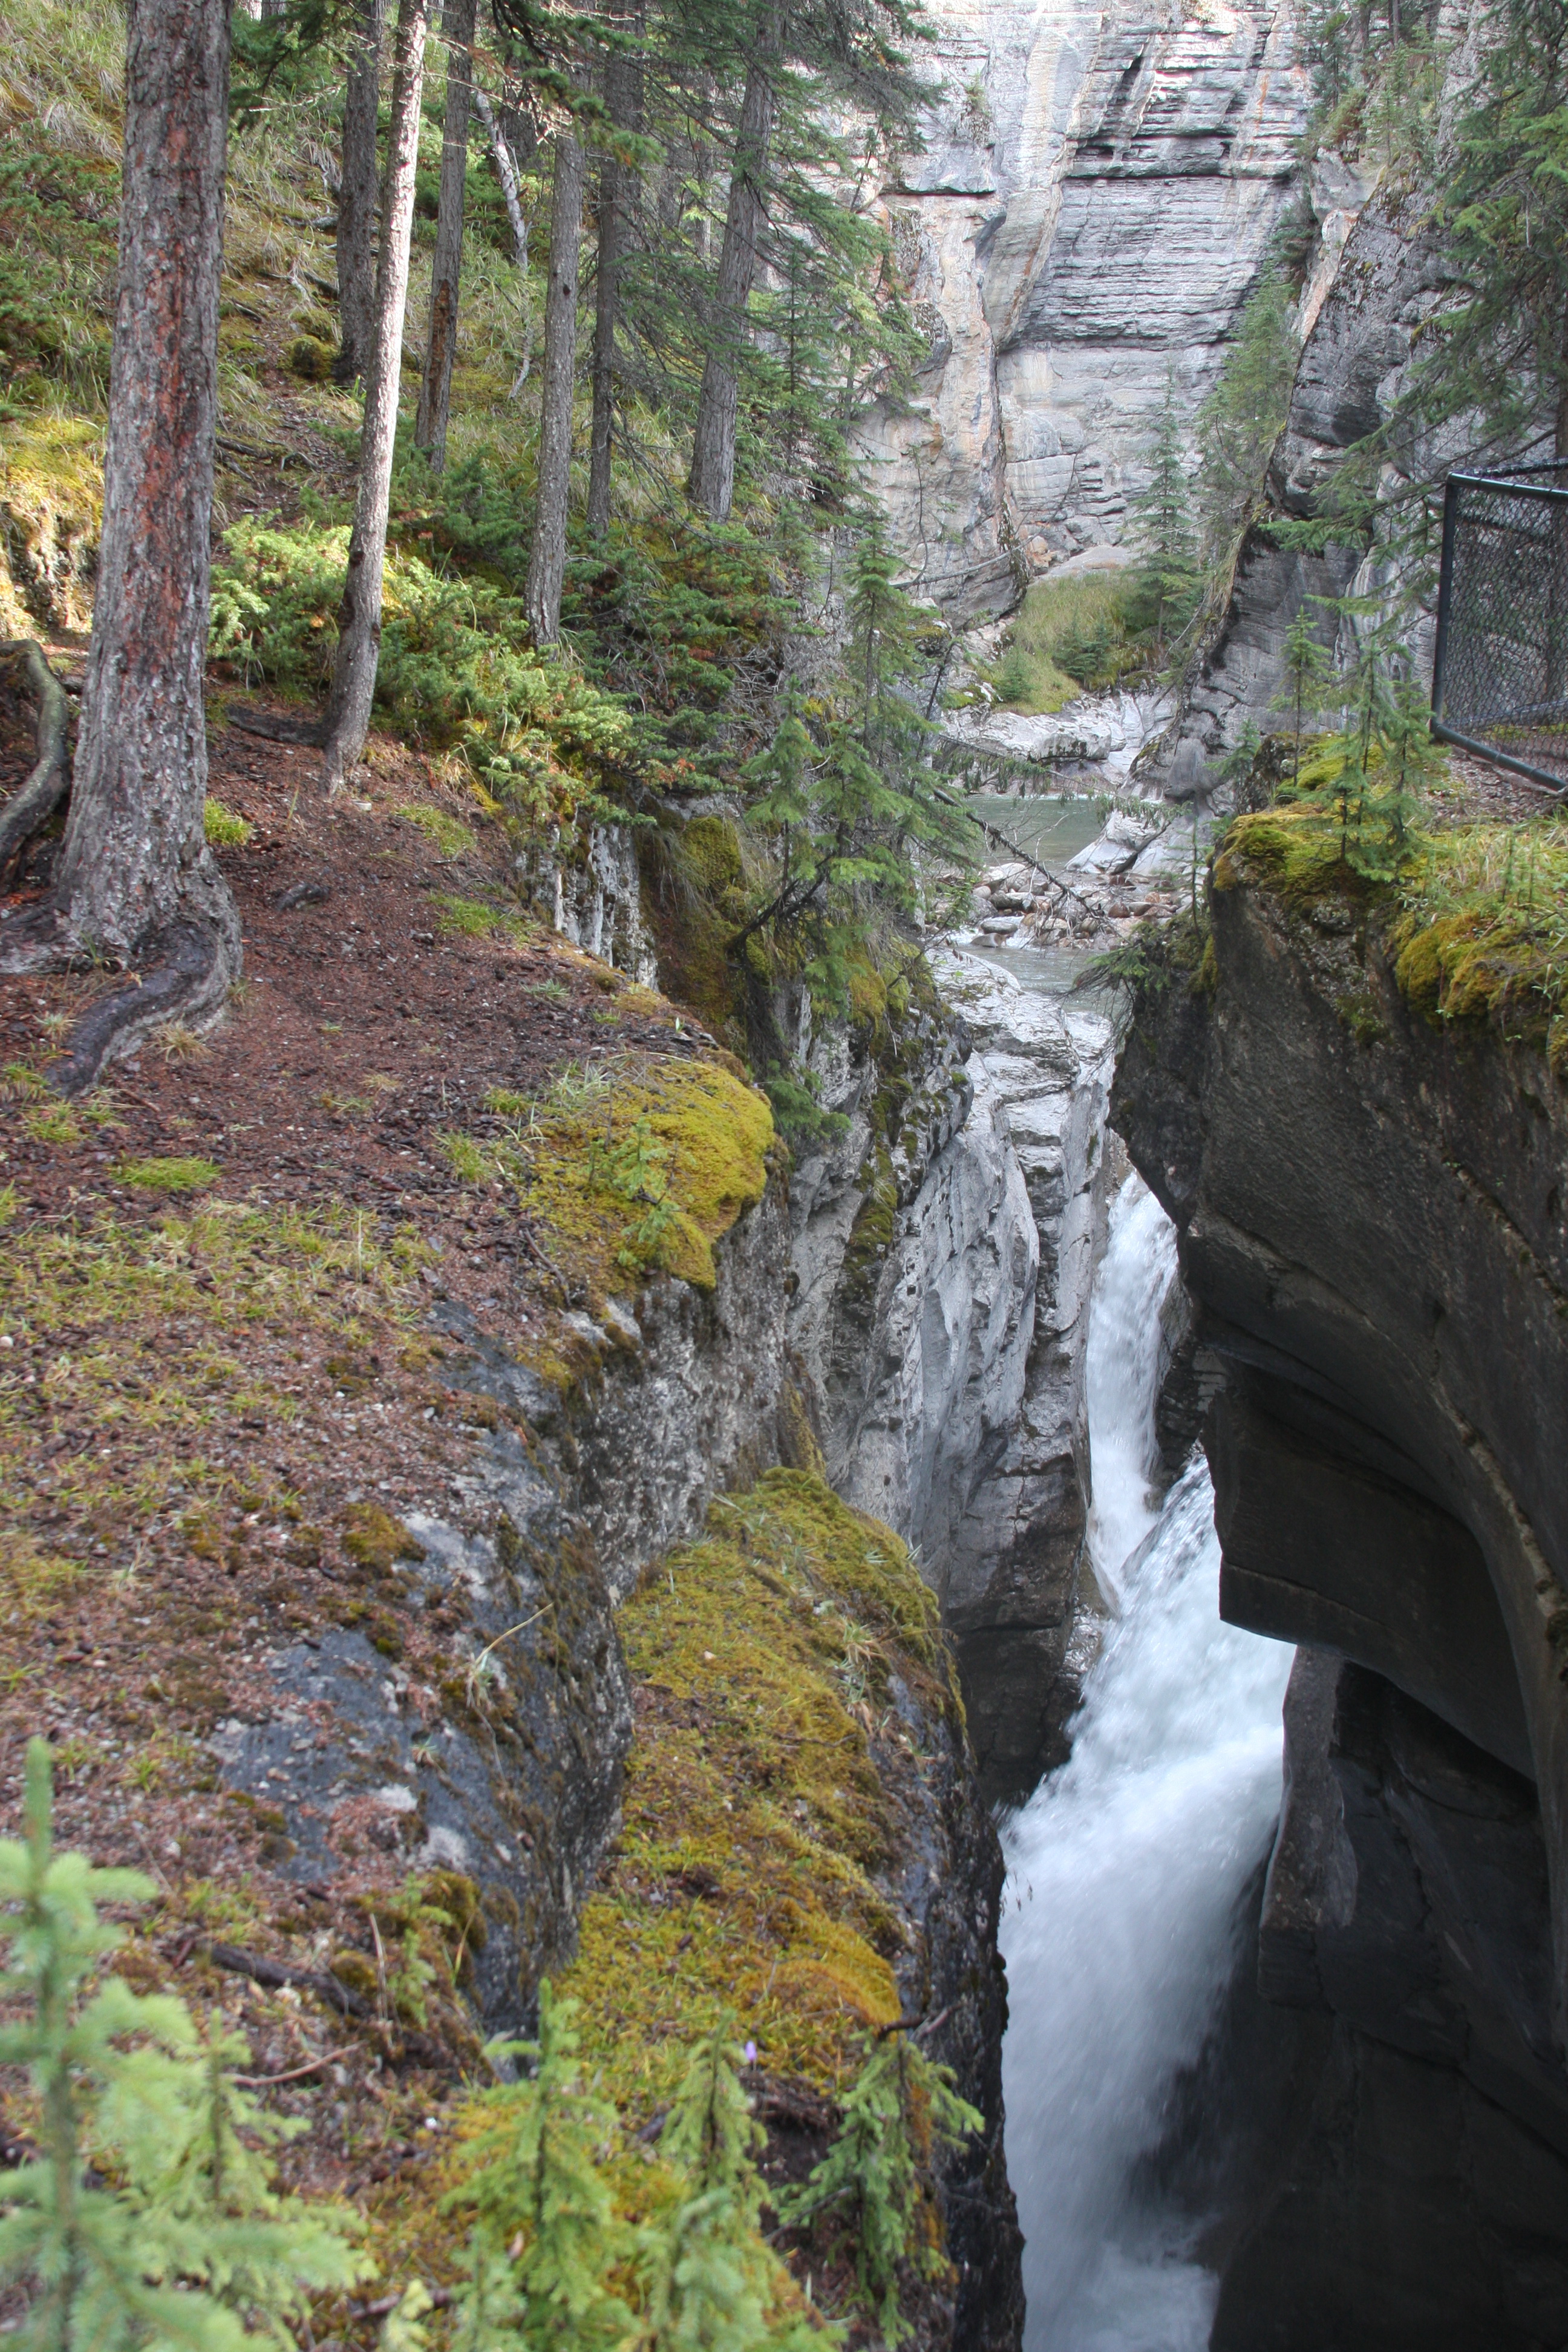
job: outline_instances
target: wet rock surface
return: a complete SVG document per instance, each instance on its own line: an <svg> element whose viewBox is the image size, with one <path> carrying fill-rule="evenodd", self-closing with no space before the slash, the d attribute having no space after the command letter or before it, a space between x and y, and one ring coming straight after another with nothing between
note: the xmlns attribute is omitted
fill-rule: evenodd
<svg viewBox="0 0 1568 2352"><path fill-rule="evenodd" d="M1206 1433L1223 1551L1221 1612L1235 1622L1349 1658L1301 1669L1292 1695L1290 1792L1261 1927L1261 1990L1332 2021L1305 2053L1278 2121L1284 2166L1227 2268L1215 2343L1228 2347L1524 2347L1568 2338L1568 2243L1561 2225L1568 2090L1558 2036L1565 1950L1563 1839L1568 1697L1561 1672L1568 1488L1560 1419L1567 1286L1558 1189L1568 1150L1560 1089L1529 1045L1422 1023L1401 998L1373 930L1337 898L1295 911L1237 875L1213 896L1215 987L1175 971L1137 1004L1111 1108L1135 1162L1175 1220L1200 1342L1224 1370ZM1342 1008L1365 1000L1377 1023L1358 1043Z"/></svg>
<svg viewBox="0 0 1568 2352"><path fill-rule="evenodd" d="M1246 2219L1227 2259L1213 2338L1216 2352L1321 2352L1326 2346L1405 2344L1514 2352L1563 2341L1568 2327L1568 2084L1552 2042L1546 1874L1535 1790L1383 1679L1329 1653L1301 1649L1286 1703L1287 1797L1261 1911L1258 1982L1266 2000L1316 2014L1314 2031L1300 2037L1277 2130L1245 2190Z"/></svg>

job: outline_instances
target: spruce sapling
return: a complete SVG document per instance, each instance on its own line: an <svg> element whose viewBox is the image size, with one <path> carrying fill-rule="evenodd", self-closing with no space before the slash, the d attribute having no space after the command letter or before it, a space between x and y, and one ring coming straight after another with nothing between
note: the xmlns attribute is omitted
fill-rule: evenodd
<svg viewBox="0 0 1568 2352"><path fill-rule="evenodd" d="M610 2188L595 2158L595 2148L612 2140L617 2127L614 2110L584 2089L573 2000L556 1997L547 1980L541 1985L539 2041L501 2044L495 2053L521 2056L534 2065L530 2079L488 2095L496 2122L476 2145L481 2168L450 2201L473 2206L477 2219L470 2249L470 2281L461 2309L461 2342L477 2347L506 2345L522 2352L613 2352L636 2332L634 2315L608 2283L611 2274L634 2251L633 2234L615 2215Z"/></svg>
<svg viewBox="0 0 1568 2352"><path fill-rule="evenodd" d="M900 2308L900 2264L916 2258L922 2160L938 2142L953 2147L984 2127L984 2116L954 2093L951 2070L931 2063L904 2032L879 2042L845 2100L842 2123L833 2146L801 2188L785 2192L776 2202L785 2226L805 2226L825 2211L843 2216L860 2288L889 2348L898 2346L910 2332Z"/></svg>
<svg viewBox="0 0 1568 2352"><path fill-rule="evenodd" d="M791 2290L787 2270L758 2233L763 2187L753 2158L766 2140L739 2080L743 2053L733 2041L733 2020L726 2016L695 2048L662 2136L662 2154L685 2172L688 2191L668 2217L645 2232L643 2263L647 2305L639 2344L647 2352L808 2352L832 2339L801 2315L769 2316Z"/></svg>
<svg viewBox="0 0 1568 2352"><path fill-rule="evenodd" d="M23 2284L31 2297L15 2335L19 2352L63 2352L88 2343L98 2352L182 2346L189 2352L236 2352L254 2341L247 2320L286 2348L309 2289L351 2286L365 2266L335 2229L335 2213L312 2214L272 2197L264 2164L246 2147L236 2127L261 2122L227 2080L227 2042L204 2047L185 2004L169 1996L142 1996L111 1975L88 1997L87 1983L124 1935L98 1917L99 1904L144 1902L155 1890L139 1872L97 1869L81 1853L56 1853L51 1839L52 1759L46 1742L35 1738L26 1750L24 1842L0 1841L0 1935L10 1948L0 1995L27 2003L26 2014L0 2029L0 2063L27 2066L42 2103L42 2154L7 2178L0 2217L0 2285ZM88 2186L89 2153L119 2188Z"/></svg>

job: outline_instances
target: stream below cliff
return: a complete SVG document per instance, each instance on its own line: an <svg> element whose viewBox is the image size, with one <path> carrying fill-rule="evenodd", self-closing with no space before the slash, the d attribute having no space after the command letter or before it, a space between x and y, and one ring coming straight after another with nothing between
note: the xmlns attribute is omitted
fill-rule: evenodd
<svg viewBox="0 0 1568 2352"><path fill-rule="evenodd" d="M1096 1579L1113 1614L1077 1718L1070 1757L1013 1817L1003 1836L1009 1872L1001 1936L1009 1972L1011 2021L1004 2053L1010 2168L1024 2231L1028 2352L1199 2352L1207 2342L1216 2286L1195 2255L1207 2216L1169 2186L1172 2136L1193 2126L1182 2094L1212 2036L1241 1945L1240 1896L1268 1850L1280 1799L1282 1698L1292 1652L1221 1623L1212 1488L1197 1454L1159 1507L1152 1496L1161 1304L1175 1272L1174 1229L1134 1176L1119 1193L1091 1308L1088 1370L1094 1505L1089 1534Z"/></svg>

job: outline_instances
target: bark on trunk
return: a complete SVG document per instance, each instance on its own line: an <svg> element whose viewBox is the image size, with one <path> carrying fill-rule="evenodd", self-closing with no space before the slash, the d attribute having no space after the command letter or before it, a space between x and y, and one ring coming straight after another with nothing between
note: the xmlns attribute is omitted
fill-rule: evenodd
<svg viewBox="0 0 1568 2352"><path fill-rule="evenodd" d="M376 291L375 331L368 360L356 504L343 594L338 615L339 645L326 719L324 772L329 791L339 791L362 751L368 729L381 638L384 564L401 365L428 0L399 0L395 57L394 89Z"/></svg>
<svg viewBox="0 0 1568 2352"><path fill-rule="evenodd" d="M160 1010L199 1018L221 1006L240 961L239 925L233 902L204 838L207 772L204 695L207 640L217 331L229 58L229 0L132 0L127 11L127 72L121 230L97 592L70 807L55 883L53 939L33 964L87 953L122 968L134 962L157 969L93 1006L56 1079L72 1092L91 1080L107 1052L124 1050Z"/></svg>
<svg viewBox="0 0 1568 2352"><path fill-rule="evenodd" d="M447 0L442 26L448 52L437 240L433 266L429 330L415 437L436 472L444 468L457 328L468 149L476 0Z"/></svg>
<svg viewBox="0 0 1568 2352"><path fill-rule="evenodd" d="M341 348L334 373L339 382L352 382L363 373L374 338L375 295L375 217L377 200L377 129L381 58L384 20L384 0L356 0L344 100L340 196L336 238L340 304Z"/></svg>
<svg viewBox="0 0 1568 2352"><path fill-rule="evenodd" d="M606 151L601 164L599 182L595 324L592 382L593 404L587 522L590 536L599 540L606 534L610 519L616 368L615 340L617 317L617 275L626 243L636 175ZM607 65L605 79L605 107L614 129L629 131L637 128L641 113L642 69L640 56L616 54ZM641 11L634 25L626 28L641 36Z"/></svg>
<svg viewBox="0 0 1568 2352"><path fill-rule="evenodd" d="M744 338L746 305L755 279L774 103L773 78L779 46L776 26L765 37L763 51L748 70L731 170L724 236L721 254L709 350L700 393L689 494L716 522L727 520L732 500L738 387L733 362Z"/></svg>
<svg viewBox="0 0 1568 2352"><path fill-rule="evenodd" d="M564 566L574 377L578 268L584 169L582 145L568 131L557 135L553 178L551 243L545 318L536 517L525 593L525 608L536 645L556 642Z"/></svg>

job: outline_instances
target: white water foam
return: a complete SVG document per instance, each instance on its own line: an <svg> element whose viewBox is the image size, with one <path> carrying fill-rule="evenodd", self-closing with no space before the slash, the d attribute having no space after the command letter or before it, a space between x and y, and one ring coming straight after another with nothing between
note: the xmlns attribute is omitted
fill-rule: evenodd
<svg viewBox="0 0 1568 2352"><path fill-rule="evenodd" d="M1149 1504L1160 1305L1173 1270L1173 1234L1157 1204L1134 1177L1120 1194L1091 1317L1089 1365L1096 1574L1121 1610L1088 1682L1069 1760L1045 1782L1004 1834L1010 1872L1003 1926L1012 2020L1004 2051L1010 2168L1026 2239L1026 2352L1203 2352L1212 2318L1213 2280L1192 2258L1192 2219L1138 2195L1137 2168L1161 2146L1177 2077L1200 2058L1236 1960L1237 1895L1267 1850L1279 1801L1282 1698L1290 1650L1223 1625L1217 1612L1218 1551L1206 1466L1196 1457L1155 1515Z"/></svg>

